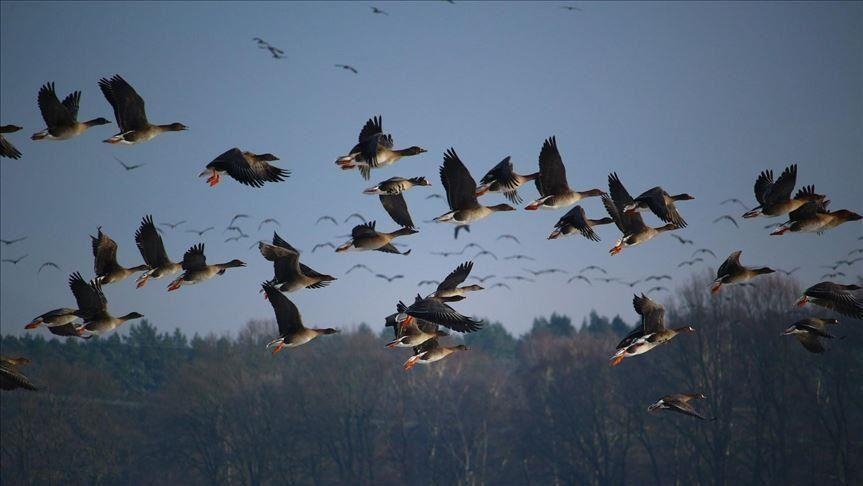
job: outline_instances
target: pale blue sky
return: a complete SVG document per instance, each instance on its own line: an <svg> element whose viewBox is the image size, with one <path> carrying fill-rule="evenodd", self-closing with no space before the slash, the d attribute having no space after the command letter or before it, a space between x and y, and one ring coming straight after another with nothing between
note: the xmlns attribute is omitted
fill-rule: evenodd
<svg viewBox="0 0 863 486"><path fill-rule="evenodd" d="M8 137L24 154L21 160L0 161L0 237L29 236L24 242L0 248L4 259L30 254L22 263L0 265L2 333L19 332L32 317L55 307L75 306L65 280L73 270L92 277L89 235L99 226L119 243L119 263L130 266L141 261L132 237L143 215L152 214L157 222L190 221L163 236L169 253L178 261L187 247L203 240L210 263L240 258L250 265L203 284L166 293L167 279L137 290L132 279L104 288L114 315L138 310L160 328L205 333L235 332L250 318L272 318L271 306L258 294L259 283L271 277L271 267L250 244L273 234L271 225L258 232L259 221L272 216L281 222L280 234L304 252L302 260L317 270L340 278L328 288L290 294L308 324L348 328L363 321L378 327L399 299L412 299L420 279L439 279L470 256L443 258L429 254L475 242L502 256L526 252L535 262L476 259L474 274L518 275L529 269L558 267L573 271L594 263L626 281L666 273L676 277L671 287L687 282L690 270L676 267L699 247L712 248L720 260L740 248L744 264L803 269L795 274L805 286L819 281L824 266L863 244L861 223L850 223L825 235L768 236L765 219L740 221L741 229L713 220L723 214L741 215L744 210L718 202L735 196L754 206L753 183L760 170L799 163L798 185L813 184L840 208L863 211L863 6L858 3L449 3L432 1L420 3L110 3L0 2L0 122L26 127ZM451 225L421 223L447 211L444 200L424 197L442 191L438 171L444 150L453 146L476 178L508 154L520 173L534 172L543 139L555 134L574 189L605 188L607 173L616 171L633 195L659 184L672 193L689 192L698 199L678 205L689 226L677 233L697 243L684 246L666 235L610 258L607 252L619 235L611 225L599 229L600 244L578 237L546 241L562 210L495 214L453 242ZM44 128L35 100L40 85L53 80L61 98L73 90L83 91L79 119L113 115L96 81L120 73L143 96L152 123L183 122L191 129L128 148L100 142L117 131L115 122L67 142L30 142L29 135ZM568 276L550 275L533 284L506 281L512 288L477 293L456 306L462 312L501 321L516 335L528 330L533 317L557 311L579 320L592 309L632 321L631 294L654 285L565 283ZM375 197L361 195L363 188L392 176L427 176L435 185L410 191L406 198L420 233L400 240L414 250L409 257L372 253L309 252L313 245L350 232L351 225L314 224L321 214L343 218L357 210L386 230L395 228ZM420 145L429 152L373 173L371 184L332 163L354 144L362 123L378 113L398 147ZM286 181L253 190L227 177L214 189L196 176L211 159L231 147L277 155L293 175ZM253 238L226 244L223 229L236 212L254 215L240 224ZM407 278L389 284L361 270L344 275L357 262L386 274L402 273ZM285 51L287 59L274 60L251 39L259 36ZM582 202L590 217L605 217L599 198ZM113 157L146 166L127 174ZM503 232L516 234L523 244L495 240ZM202 238L182 230L217 226ZM358 75L333 67L339 62L357 67ZM64 269L36 271L48 259ZM527 201L538 196L533 186L520 190ZM501 195L489 195L483 203L505 202ZM381 7L389 16L372 14L369 4ZM851 280L863 267L843 268ZM580 6L584 11L563 11L566 4Z"/></svg>

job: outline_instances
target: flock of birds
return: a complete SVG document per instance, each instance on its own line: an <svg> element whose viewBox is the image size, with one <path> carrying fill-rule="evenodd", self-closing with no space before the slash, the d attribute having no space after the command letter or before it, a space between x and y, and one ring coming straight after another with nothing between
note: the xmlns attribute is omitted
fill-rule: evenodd
<svg viewBox="0 0 863 486"><path fill-rule="evenodd" d="M695 198L687 193L672 195L659 186L632 197L616 172L608 175L607 189L572 190L555 136L544 140L538 158L538 172L517 174L509 156L490 169L477 183L453 147L445 151L439 173L449 210L433 220L457 225L455 234L496 213L515 210L523 201L518 191L532 181L540 196L526 205L525 210L570 208L557 222L547 239L555 239L577 234L598 243L598 228L613 223L620 232L610 256L688 225L675 204ZM147 214L133 237L144 263L126 268L117 262L117 243L99 228L91 238L95 277L88 281L77 271L67 280L78 307L53 309L33 319L25 329L46 326L55 335L86 338L112 331L125 322L142 317L137 311L113 317L102 287L118 283L138 273L137 288L153 280L176 276L167 287L171 292L247 265L239 259L208 265L203 242L191 246L177 263L166 252L161 233L152 216ZM386 346L413 350L403 367L434 363L468 347L442 345L439 340L448 335L441 327L464 333L481 331L484 322L463 315L450 305L484 289L481 284L495 276L471 277L480 284L461 285L469 278L475 262L466 260L441 280L423 280L420 285L437 285L435 290L424 297L418 293L410 305L398 301L395 312L385 318L385 325L393 328L394 339ZM306 328L297 306L284 294L327 286L338 279L302 264L299 251L274 232L272 242L257 242L262 257L273 263L274 276L261 284L261 291L273 307L280 334L266 345L275 353L339 331L332 328ZM787 220L770 234L779 236L791 232L824 232L862 216L849 210L829 211L827 198L806 185L793 196L798 166L791 165L774 181L772 170L762 171L753 187L758 206L743 214L743 218L787 216ZM426 177L392 177L362 191L376 197L398 228L379 232L375 222L354 213L362 222L353 227L348 241L340 245L320 244L313 249L329 246L336 252L375 251L408 256L412 250L400 250L394 240L418 233L404 196L411 188L431 185ZM129 145L146 142L163 133L187 130L183 123L151 124L146 115L143 99L122 76L99 79L98 86L112 108L119 131L104 142ZM384 132L382 117L374 116L361 127L357 143L334 162L343 171L357 170L365 181L375 171L428 151L418 146L395 149L392 135ZM242 184L255 188L285 180L291 173L272 164L278 157L231 148L211 161L200 175L213 187L225 174ZM616 366L626 358L643 354L683 333L694 332L694 327L666 328L663 307L644 293L633 297L634 310L641 316L641 323L618 344L610 362ZM76 91L60 101L53 83L45 83L38 92L38 104L47 128L34 134L31 140L68 140L111 121L101 117L80 123L77 116L82 92ZM807 288L796 304L812 303L856 319L863 319L862 287L825 281ZM747 267L740 264L741 251L734 251L719 268L711 290L717 294L723 285L744 284L760 275L777 271L767 267ZM825 330L837 319L809 318L792 323L782 334L796 336L807 350L818 353L825 351L819 339L834 337ZM666 395L648 410L668 409L705 419L689 402L705 397L700 393ZM26 359L2 358L2 389L36 389L18 369ZM599 197L608 216L592 219L578 202L593 197ZM617 280L583 272L606 271L591 264L567 281ZM0 136L0 156L18 159L22 153ZM490 193L501 193L511 204L483 205L478 199ZM678 266L691 266L714 252L701 248ZM473 242L458 252L440 252L444 256L463 253L473 245L481 250L473 259L486 255L498 257ZM661 281L668 275L656 275L630 282L619 281L631 288L642 282ZM256 37L259 47L281 58L283 51ZM646 224L641 214L650 212L665 224L656 227ZM566 271L559 269L527 270L535 276ZM9 134L21 128L6 124L0 131ZM233 238L247 237L232 219L230 228L241 233ZM202 236L214 227L186 230ZM390 282L404 276L375 274ZM332 216L322 216L318 221L338 223ZM737 227L737 221L729 214L714 221L728 219ZM279 224L270 217L259 224L259 231L266 223ZM127 171L138 168L117 159ZM161 223L172 229L186 222ZM18 264L26 256L2 261ZM683 245L693 242L673 233ZM506 259L531 259L526 255L514 255ZM6 246L23 239L1 240ZM358 268L372 269L357 263L346 274ZM518 241L514 234L497 237ZM862 258L836 263L851 265ZM503 278L531 280L523 275ZM669 289L657 285L649 291ZM355 72L351 66L336 65ZM49 261L44 266L60 267ZM494 286L509 287L500 281Z"/></svg>

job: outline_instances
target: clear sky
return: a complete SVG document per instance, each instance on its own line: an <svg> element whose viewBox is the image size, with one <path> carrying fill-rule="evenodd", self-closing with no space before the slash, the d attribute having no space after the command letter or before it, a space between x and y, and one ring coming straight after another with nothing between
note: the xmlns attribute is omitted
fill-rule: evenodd
<svg viewBox="0 0 863 486"><path fill-rule="evenodd" d="M691 270L677 265L701 247L718 254L694 269L715 268L732 250L743 250L742 263L792 269L803 286L818 282L827 265L863 245L861 222L849 223L824 235L769 236L763 225L780 219L741 220L742 208L718 203L734 196L754 207L753 184L758 172L798 163L798 185L811 184L831 198L833 208L863 209L863 3L544 3L431 1L418 3L0 2L0 122L26 128L8 137L24 157L0 162L0 236L7 240L26 235L25 241L0 248L3 259L29 255L17 265L0 265L2 333L18 333L36 314L75 303L66 283L71 271L93 277L90 237L99 226L119 244L119 262L129 267L142 262L132 239L143 215L152 214L157 222L189 221L163 236L169 253L177 262L190 245L203 240L209 263L240 258L249 264L208 282L168 293L163 279L136 290L132 279L105 287L111 313L142 312L155 326L192 333L233 332L251 318L272 318L271 306L258 293L260 282L272 277L272 268L250 244L272 236L273 225L257 226L266 217L279 219L279 234L303 251L302 262L340 279L327 288L289 294L308 324L348 328L363 321L379 327L399 299L412 299L421 279L440 279L477 251L448 259L430 254L476 242L499 256L476 258L474 275L527 275L524 270L557 267L573 272L593 263L607 268L609 275L631 281L653 274L672 274L671 289L686 282ZM655 185L697 197L677 205L690 226L676 232L696 245L682 245L667 234L611 258L607 253L619 235L614 226L599 227L600 243L577 237L546 241L562 211L506 212L479 222L454 242L452 225L422 222L448 211L444 200L424 197L443 192L438 174L444 150L454 147L476 179L508 154L520 173L534 172L543 139L555 134L574 189L605 188L608 173L616 170L633 196ZM487 290L455 305L462 312L501 321L516 335L528 330L533 317L559 311L579 320L592 309L633 322L631 295L656 284L572 283L561 274L538 277L536 284L502 280L513 288ZM81 89L80 119L114 116L96 81L120 73L143 96L151 123L182 122L191 128L132 147L101 143L117 131L116 122L66 142L31 142L29 136L45 127L35 100L40 85L53 80L60 97ZM310 251L317 242L344 243L352 225L314 222L327 213L340 221L357 210L386 230L396 229L376 198L360 194L365 187L395 175L428 177L434 186L410 190L405 196L420 233L399 240L414 251L407 257L372 252L335 254L328 248ZM429 152L373 172L370 183L332 163L355 143L360 127L377 114L398 148L419 144ZM196 176L212 158L233 147L280 156L279 166L292 170L290 179L255 190L226 177L213 189ZM226 244L224 229L237 212L253 215L239 223L252 238ZM389 284L363 270L344 272L358 262L385 274L406 276ZM252 41L259 36L284 51L287 59L275 60ZM599 197L581 202L591 218L606 216ZM849 282L862 273L860 262L844 271ZM113 157L144 167L126 173ZM504 261L503 256L529 254L537 261ZM185 229L216 226L201 239ZM528 202L538 196L532 185L519 191ZM506 201L495 193L480 200L490 205ZM734 214L741 227L713 219ZM495 238L504 233L516 234L522 244ZM355 65L359 75L337 68L334 64ZM63 268L36 270L49 259ZM662 225L653 215L644 215L648 224ZM561 5L578 5L582 11L566 11ZM373 14L370 4L389 14Z"/></svg>

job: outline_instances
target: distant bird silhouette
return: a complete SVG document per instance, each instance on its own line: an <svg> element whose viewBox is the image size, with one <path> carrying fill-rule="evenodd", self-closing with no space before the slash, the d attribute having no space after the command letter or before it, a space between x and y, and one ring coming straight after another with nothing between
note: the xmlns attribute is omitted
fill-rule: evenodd
<svg viewBox="0 0 863 486"><path fill-rule="evenodd" d="M372 273L374 273L374 271L367 266L363 264L355 264L349 269L344 273L348 274L355 269L360 268L364 269Z"/></svg>
<svg viewBox="0 0 863 486"><path fill-rule="evenodd" d="M729 203L736 203L740 205L744 210L745 211L749 211L750 208L745 205L740 199L734 198L724 200L719 204L722 205Z"/></svg>
<svg viewBox="0 0 863 486"><path fill-rule="evenodd" d="M335 245L333 243L329 242L323 242L325 243L321 243L314 245L311 251L313 254L317 249L321 248L328 247L335 249Z"/></svg>
<svg viewBox="0 0 863 486"><path fill-rule="evenodd" d="M822 268L827 268L835 271L839 267L843 265L837 261L835 264L831 265L821 265Z"/></svg>
<svg viewBox="0 0 863 486"><path fill-rule="evenodd" d="M859 257L854 259L848 260L837 260L836 263L840 265L845 265L850 266L859 261L863 260L863 257Z"/></svg>
<svg viewBox="0 0 863 486"><path fill-rule="evenodd" d="M667 287L661 286L655 286L646 291L648 294L653 291L655 290L658 291L670 291Z"/></svg>
<svg viewBox="0 0 863 486"><path fill-rule="evenodd" d="M694 244L693 240L686 239L676 234L671 233L670 236L676 239L682 244L684 245L689 244Z"/></svg>
<svg viewBox="0 0 863 486"><path fill-rule="evenodd" d="M250 218L249 214L244 214L240 213L233 216L229 224L229 226L234 224L238 219Z"/></svg>
<svg viewBox="0 0 863 486"><path fill-rule="evenodd" d="M16 259L4 259L0 260L0 262L8 262L13 264L16 265L22 260L28 256L28 254L26 254Z"/></svg>
<svg viewBox="0 0 863 486"><path fill-rule="evenodd" d="M492 289L497 287L501 287L511 290L511 288L507 285L504 283L496 283L489 287L489 289Z"/></svg>
<svg viewBox="0 0 863 486"><path fill-rule="evenodd" d="M24 240L27 239L27 236L23 236L25 237L21 237L11 240L0 239L0 243L1 242L5 245L10 245Z"/></svg>
<svg viewBox="0 0 863 486"><path fill-rule="evenodd" d="M672 280L672 277L668 275L663 275L655 276L657 275L652 275L647 277L643 280L646 282L655 280L656 281L660 281L665 279L670 280Z"/></svg>
<svg viewBox="0 0 863 486"><path fill-rule="evenodd" d="M458 237L459 232L462 230L469 233L470 231L470 226L468 225L457 225L454 229L454 239L457 239Z"/></svg>
<svg viewBox="0 0 863 486"><path fill-rule="evenodd" d="M237 226L233 225L226 227L226 229L222 232L224 233L228 231L234 231L241 235L245 234L241 228Z"/></svg>
<svg viewBox="0 0 863 486"><path fill-rule="evenodd" d="M523 270L536 276L545 274L558 273L562 273L566 274L570 272L563 270L555 268L544 269L542 270L536 271L524 268Z"/></svg>
<svg viewBox="0 0 863 486"><path fill-rule="evenodd" d="M580 270L579 273L582 273L589 270L596 270L600 271L604 274L607 274L607 271L603 268L595 265L591 265L586 267L585 267Z"/></svg>
<svg viewBox="0 0 863 486"><path fill-rule="evenodd" d="M614 282L619 280L619 278L613 277L609 278L603 277L594 277L595 280L598 280L603 282L606 283Z"/></svg>
<svg viewBox="0 0 863 486"><path fill-rule="evenodd" d="M590 280L586 277L582 275L576 275L572 277L570 277L567 281L567 283L571 283L573 281L577 279L582 280L586 282L590 285L592 286L592 284Z"/></svg>
<svg viewBox="0 0 863 486"><path fill-rule="evenodd" d="M678 264L678 268L685 266L692 266L696 263L702 262L704 261L702 258L698 257L691 260L684 261Z"/></svg>
<svg viewBox="0 0 863 486"><path fill-rule="evenodd" d="M161 223L158 225L168 227L172 230L173 230L178 226L187 222L186 220L183 220L176 223L166 223L168 222Z"/></svg>
<svg viewBox="0 0 863 486"><path fill-rule="evenodd" d="M522 281L535 282L535 280L530 278L518 275L514 275L516 276L505 276L502 278L509 280L517 280Z"/></svg>
<svg viewBox="0 0 863 486"><path fill-rule="evenodd" d="M518 238L513 235L509 234L504 234L497 237L496 240L506 239L510 239L514 241L519 244L521 244Z"/></svg>
<svg viewBox="0 0 863 486"><path fill-rule="evenodd" d="M447 257L455 255L461 255L463 254L463 250L458 252L452 251L435 252L431 252L431 254L440 256Z"/></svg>
<svg viewBox="0 0 863 486"><path fill-rule="evenodd" d="M471 248L476 248L480 250L485 250L485 248L480 245L476 243L469 243L464 246L461 252L462 253L468 249Z"/></svg>
<svg viewBox="0 0 863 486"><path fill-rule="evenodd" d="M569 11L584 11L580 8L575 6L562 6L559 8L564 9L565 9Z"/></svg>
<svg viewBox="0 0 863 486"><path fill-rule="evenodd" d="M41 273L41 272L43 268L48 267L52 267L58 270L62 270L56 263L52 262L49 261L42 264L39 268L36 274Z"/></svg>
<svg viewBox="0 0 863 486"><path fill-rule="evenodd" d="M130 171L146 165L145 163L137 164L127 164L123 161L120 159L116 157L113 158L127 171Z"/></svg>
<svg viewBox="0 0 863 486"><path fill-rule="evenodd" d="M630 282L623 281L621 280L617 280L618 283L628 286L631 288L632 288L636 285L641 282L641 279Z"/></svg>
<svg viewBox="0 0 863 486"><path fill-rule="evenodd" d="M858 248L860 249L854 249L850 251L849 250L848 256L855 255L853 254L859 253L863 254L863 248Z"/></svg>
<svg viewBox="0 0 863 486"><path fill-rule="evenodd" d="M358 71L353 67L349 65L341 64L335 64L334 66L338 68L340 68L353 72L354 74L358 74Z"/></svg>
<svg viewBox="0 0 863 486"><path fill-rule="evenodd" d="M268 46L265 48L269 51L273 58L278 59L283 59L285 58L284 53L284 51L280 49L273 46Z"/></svg>
<svg viewBox="0 0 863 486"><path fill-rule="evenodd" d="M533 261L535 260L535 258L522 254L515 254L517 255L512 255L504 258L504 260L523 260L521 259Z"/></svg>
<svg viewBox="0 0 863 486"><path fill-rule="evenodd" d="M496 275L492 274L493 275L489 275L482 277L474 276L468 277L475 280L476 280L481 283L484 283L485 281L496 277Z"/></svg>
<svg viewBox="0 0 863 486"><path fill-rule="evenodd" d="M353 213L347 217L344 221L344 223L347 223L351 218L355 218L360 219L363 223L367 222L365 218L361 214L357 213Z"/></svg>
<svg viewBox="0 0 863 486"><path fill-rule="evenodd" d="M443 199L443 196L439 194L432 194L425 197L426 200L431 199L437 198L439 199Z"/></svg>
<svg viewBox="0 0 863 486"><path fill-rule="evenodd" d="M215 229L212 225L202 230L198 230L192 229L186 230L186 232L195 233L199 236L204 236L202 235L209 231Z"/></svg>
<svg viewBox="0 0 863 486"><path fill-rule="evenodd" d="M381 278L387 280L389 284L390 283L395 280L397 279L404 278L404 276L400 274L392 276L388 276L383 274L376 274L375 277Z"/></svg>
<svg viewBox="0 0 863 486"><path fill-rule="evenodd" d="M233 241L239 241L240 239L249 238L249 235L244 234L240 234L240 235L230 237L225 240L225 243Z"/></svg>
<svg viewBox="0 0 863 486"><path fill-rule="evenodd" d="M280 227L280 223L274 218L266 218L260 222L258 227L258 231L260 231L263 225L268 223L272 223L279 227Z"/></svg>
<svg viewBox="0 0 863 486"><path fill-rule="evenodd" d="M776 269L777 272L780 272L787 276L789 276L801 268L801 267L798 266L793 269L789 271L788 271L781 269Z"/></svg>
<svg viewBox="0 0 863 486"><path fill-rule="evenodd" d="M498 258L495 254L491 252L486 250L482 250L475 255L473 259L475 260L479 257L484 255L488 255L492 257L493 259L497 260Z"/></svg>
<svg viewBox="0 0 863 486"><path fill-rule="evenodd" d="M439 285L440 282L436 280L422 280L417 284L418 286L429 285Z"/></svg>
<svg viewBox="0 0 863 486"><path fill-rule="evenodd" d="M693 257L701 253L709 254L715 258L717 258L715 254L715 253L708 249L704 248L696 250L695 250L692 255Z"/></svg>
<svg viewBox="0 0 863 486"><path fill-rule="evenodd" d="M338 226L340 224L331 216L322 216L317 219L316 224L316 225L322 221L331 221L334 225Z"/></svg>
<svg viewBox="0 0 863 486"><path fill-rule="evenodd" d="M728 215L723 215L713 220L713 224L723 220L729 220L735 227L739 229L739 226L737 222L732 216Z"/></svg>
<svg viewBox="0 0 863 486"><path fill-rule="evenodd" d="M846 274L842 272L831 272L833 273L828 273L821 276L820 279L832 279L838 277L846 277Z"/></svg>
<svg viewBox="0 0 863 486"><path fill-rule="evenodd" d="M376 7L372 6L369 7L372 9L372 13L377 14L389 15L388 13Z"/></svg>

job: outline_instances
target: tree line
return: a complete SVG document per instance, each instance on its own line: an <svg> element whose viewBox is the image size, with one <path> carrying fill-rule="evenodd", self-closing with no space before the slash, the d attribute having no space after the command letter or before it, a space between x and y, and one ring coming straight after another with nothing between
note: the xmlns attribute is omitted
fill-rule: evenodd
<svg viewBox="0 0 863 486"><path fill-rule="evenodd" d="M146 321L128 326L128 332L90 340L46 340L42 334L0 337L3 355L28 357L33 363L22 369L41 391L3 392L0 431L0 476L2 483L175 484L657 484L863 484L863 363L861 322L842 317L825 354L809 354L794 338L778 335L787 325L805 315L830 316L830 312L791 310L800 287L786 278L768 276L755 288L724 288L718 296L709 296L709 275L699 275L683 286L666 305L669 326L692 324L696 332L613 368L607 360L631 326L619 317L611 319L592 313L576 326L569 317L555 314L535 319L530 333L514 338L500 322L462 338L471 349L429 366L402 371L406 351L385 349L393 331L366 326L272 356L263 347L277 333L274 321L249 321L236 336L187 336L179 330L165 334ZM713 422L667 412L650 413L645 409L662 395L698 391L708 397L696 404ZM620 314L636 322L629 295L622 292Z"/></svg>

